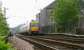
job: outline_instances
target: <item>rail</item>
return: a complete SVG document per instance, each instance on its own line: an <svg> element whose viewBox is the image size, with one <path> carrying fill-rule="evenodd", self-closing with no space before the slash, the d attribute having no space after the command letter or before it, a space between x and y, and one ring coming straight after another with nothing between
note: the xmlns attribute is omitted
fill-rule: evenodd
<svg viewBox="0 0 84 50"><path fill-rule="evenodd" d="M17 35L17 37L21 38L34 44L38 46L39 48L39 46L43 48L45 48L49 50L56 50L57 49L57 45L58 46L63 48L64 47L71 49L71 48L75 49L79 48L77 49L83 48L84 50L84 44L74 43L66 41L56 40L51 39L53 38L46 39L48 38L44 38L37 36L39 37L35 36L29 36ZM53 44L52 45L52 43L53 43Z"/></svg>

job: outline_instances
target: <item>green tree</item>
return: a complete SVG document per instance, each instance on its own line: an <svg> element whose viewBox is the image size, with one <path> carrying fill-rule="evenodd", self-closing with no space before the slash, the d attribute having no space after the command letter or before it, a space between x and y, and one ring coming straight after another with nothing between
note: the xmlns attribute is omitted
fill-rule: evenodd
<svg viewBox="0 0 84 50"><path fill-rule="evenodd" d="M80 11L79 10L79 0L57 0L55 1L56 3L54 7L53 12L54 13L52 13L55 18L54 18L56 22L56 27L57 25L56 29L57 27L57 32L73 32L73 30L74 30L78 27L79 15Z"/></svg>
<svg viewBox="0 0 84 50"><path fill-rule="evenodd" d="M0 6L0 35L7 35L9 31L6 21L5 15L2 13L2 8Z"/></svg>
<svg viewBox="0 0 84 50"><path fill-rule="evenodd" d="M2 11L2 8L0 4L0 50L14 50L12 47L12 45L8 43L5 43L5 39L6 41L5 37L9 34L9 30L7 25L6 20L4 13L1 13L5 11Z"/></svg>

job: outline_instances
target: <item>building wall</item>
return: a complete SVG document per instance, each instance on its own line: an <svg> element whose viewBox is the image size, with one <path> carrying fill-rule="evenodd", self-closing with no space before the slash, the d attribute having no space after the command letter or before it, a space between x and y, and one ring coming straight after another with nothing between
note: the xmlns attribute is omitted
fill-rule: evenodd
<svg viewBox="0 0 84 50"><path fill-rule="evenodd" d="M44 26L49 24L50 20L50 12L53 7L54 3L55 2L52 3L43 9L42 9L40 13L35 16L37 16L36 21L37 19L40 23L40 26Z"/></svg>
<svg viewBox="0 0 84 50"><path fill-rule="evenodd" d="M80 0L80 22L79 25L80 23L80 28L84 28L84 0Z"/></svg>
<svg viewBox="0 0 84 50"><path fill-rule="evenodd" d="M48 32L50 28L50 25L52 22L50 17L52 16L50 15L52 8L53 8L55 3L54 2L52 3L43 9L42 9L40 13L36 15L36 20L39 21L39 25L41 29L39 29L43 32L46 32L44 31Z"/></svg>
<svg viewBox="0 0 84 50"><path fill-rule="evenodd" d="M47 16L47 12L45 7L43 10L41 10L39 21L40 22L40 26L43 26L48 25L48 18L50 17Z"/></svg>

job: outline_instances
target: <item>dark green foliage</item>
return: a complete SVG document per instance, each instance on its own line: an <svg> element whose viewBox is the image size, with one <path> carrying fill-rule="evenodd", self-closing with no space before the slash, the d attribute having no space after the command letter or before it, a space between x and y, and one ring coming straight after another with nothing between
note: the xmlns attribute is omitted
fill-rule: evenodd
<svg viewBox="0 0 84 50"><path fill-rule="evenodd" d="M7 25L5 16L2 12L1 7L0 8L0 50L13 50L10 44L9 43L5 43L5 39L6 41L5 37L9 34L9 30Z"/></svg>
<svg viewBox="0 0 84 50"><path fill-rule="evenodd" d="M53 15L55 18L56 24L57 22L57 27L56 27L58 32L71 32L75 31L78 26L79 16L80 11L79 10L79 0L56 0L56 4L53 10Z"/></svg>
<svg viewBox="0 0 84 50"><path fill-rule="evenodd" d="M0 50L14 50L9 43L5 43L5 39L3 38L6 36L0 36Z"/></svg>
<svg viewBox="0 0 84 50"><path fill-rule="evenodd" d="M6 21L5 15L3 14L1 8L0 9L0 35L7 35L9 31Z"/></svg>

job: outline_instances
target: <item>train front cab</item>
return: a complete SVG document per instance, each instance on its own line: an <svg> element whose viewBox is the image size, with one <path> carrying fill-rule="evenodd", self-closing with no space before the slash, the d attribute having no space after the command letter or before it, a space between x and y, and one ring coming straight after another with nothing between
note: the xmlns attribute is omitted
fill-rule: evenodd
<svg viewBox="0 0 84 50"><path fill-rule="evenodd" d="M31 27L31 34L34 35L38 35L39 33L39 27Z"/></svg>

